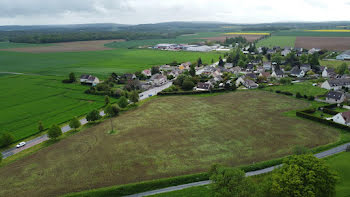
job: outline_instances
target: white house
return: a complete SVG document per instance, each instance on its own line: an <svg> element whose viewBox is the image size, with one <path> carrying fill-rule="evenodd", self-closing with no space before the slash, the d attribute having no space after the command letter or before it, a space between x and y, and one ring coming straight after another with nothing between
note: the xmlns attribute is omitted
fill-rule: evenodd
<svg viewBox="0 0 350 197"><path fill-rule="evenodd" d="M266 70L271 70L272 69L272 65L271 62L264 62L263 64L263 68Z"/></svg>
<svg viewBox="0 0 350 197"><path fill-rule="evenodd" d="M345 51L341 54L336 57L337 60L350 60L350 50L346 50L348 51Z"/></svg>
<svg viewBox="0 0 350 197"><path fill-rule="evenodd" d="M339 90L343 88L341 87L346 87L350 88L350 79L348 78L342 78L340 79L330 79L328 80L323 83L322 82L321 88L323 88L329 90Z"/></svg>
<svg viewBox="0 0 350 197"><path fill-rule="evenodd" d="M284 49L281 53L282 56L287 56L290 52L291 54L291 50L289 49Z"/></svg>
<svg viewBox="0 0 350 197"><path fill-rule="evenodd" d="M340 103L344 102L344 101L346 97L344 93L335 91L330 91L326 96L326 102L331 103Z"/></svg>
<svg viewBox="0 0 350 197"><path fill-rule="evenodd" d="M167 81L167 77L163 75L159 74L155 74L157 75L153 75L151 78L151 82L152 81L154 86L159 86L164 85Z"/></svg>
<svg viewBox="0 0 350 197"><path fill-rule="evenodd" d="M299 78L302 77L306 76L305 75L305 72L302 70L297 67L299 66L294 66L296 67L293 67L291 71L291 75Z"/></svg>
<svg viewBox="0 0 350 197"><path fill-rule="evenodd" d="M100 83L100 81L97 77L90 75L83 75L80 77L80 81L81 83L90 84L93 86L95 86Z"/></svg>
<svg viewBox="0 0 350 197"><path fill-rule="evenodd" d="M322 72L322 77L327 78L332 76L336 74L335 73L334 69L328 68L326 66Z"/></svg>
<svg viewBox="0 0 350 197"><path fill-rule="evenodd" d="M238 87L245 82L243 75L242 77L239 77L236 81L236 87Z"/></svg>
<svg viewBox="0 0 350 197"><path fill-rule="evenodd" d="M272 74L271 73L271 77L278 78L283 78L284 76L284 74L282 70L274 70Z"/></svg>
<svg viewBox="0 0 350 197"><path fill-rule="evenodd" d="M196 87L195 86L194 90L199 91L209 91L212 87L213 86L209 83L198 83Z"/></svg>
<svg viewBox="0 0 350 197"><path fill-rule="evenodd" d="M322 50L317 48L313 48L308 51L309 54L313 54Z"/></svg>
<svg viewBox="0 0 350 197"><path fill-rule="evenodd" d="M348 112L339 113L333 117L332 118L333 121L337 123L345 125L350 126L350 111L346 111Z"/></svg>

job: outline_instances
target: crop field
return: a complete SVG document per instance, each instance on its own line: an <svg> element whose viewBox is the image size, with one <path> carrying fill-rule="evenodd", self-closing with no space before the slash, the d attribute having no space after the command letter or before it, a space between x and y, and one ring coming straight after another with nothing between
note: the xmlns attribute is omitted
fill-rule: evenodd
<svg viewBox="0 0 350 197"><path fill-rule="evenodd" d="M296 30L292 30L288 31L281 31L272 33L272 36L290 36L303 37L307 36L316 37L348 37L350 36L350 32L324 32L314 31Z"/></svg>
<svg viewBox="0 0 350 197"><path fill-rule="evenodd" d="M0 196L52 196L89 189L193 173L207 171L212 164L219 163L230 166L236 166L280 157L291 153L295 145L302 145L312 147L331 143L337 141L340 137L340 131L311 121L281 115L285 112L297 109L303 109L309 106L308 102L264 91L238 91L232 93L222 94L214 96L183 96L161 97L155 98L136 109L125 113L113 119L113 123L118 132L109 135L110 122L105 122L85 130L61 141L32 155L0 168Z"/></svg>
<svg viewBox="0 0 350 197"><path fill-rule="evenodd" d="M302 83L297 83L290 85L286 85L274 86L266 87L265 90L269 90L274 91L278 90L283 91L289 92L294 94L295 96L298 91L301 95L314 96L323 95L327 93L328 92L327 90L317 86L313 86L312 84L314 84L311 82L300 82Z"/></svg>
<svg viewBox="0 0 350 197"><path fill-rule="evenodd" d="M4 42L0 42L0 50L3 49L21 48L28 47L36 47L51 46L55 46L52 44L34 44L18 43Z"/></svg>
<svg viewBox="0 0 350 197"><path fill-rule="evenodd" d="M350 37L297 37L295 44L296 47L304 48L307 49L316 48L341 51L349 50L350 48Z"/></svg>
<svg viewBox="0 0 350 197"><path fill-rule="evenodd" d="M265 39L260 40L257 44L256 46L259 47L264 47L262 46L268 47L270 48L275 46L286 47L294 47L296 39L296 37L294 36L272 36Z"/></svg>
<svg viewBox="0 0 350 197"><path fill-rule="evenodd" d="M213 37L204 37L200 39L202 39L210 41L216 41L223 42L227 39L225 38L232 38L239 37L239 36L243 37L249 42L254 42L256 40L261 38L263 36L259 35L223 35L225 36Z"/></svg>
<svg viewBox="0 0 350 197"><path fill-rule="evenodd" d="M217 61L222 54L218 53L185 52L162 51L156 50L147 50L135 49L131 50L125 49L117 49L115 50L81 52L59 53L22 53L16 52L0 51L1 61L0 72L15 72L32 73L46 75L56 75L67 76L70 72L74 72L77 76L81 74L92 74L103 78L113 72L120 73L134 72L149 68L155 65L162 65L176 61L181 63L189 61L194 62L201 56L203 63L210 63L212 60Z"/></svg>
<svg viewBox="0 0 350 197"><path fill-rule="evenodd" d="M344 29L322 29L318 30L306 30L304 31L311 32L346 32L350 33L350 30Z"/></svg>
<svg viewBox="0 0 350 197"><path fill-rule="evenodd" d="M34 45L32 48L30 44L27 44L29 45L23 44L11 43L12 47L6 49L2 49L2 50L18 52L39 53L65 52L94 51L112 50L113 49L104 46L105 44L113 42L121 42L124 40L97 40L95 41L88 41L70 42L58 43L54 45L49 45L45 44L39 45ZM25 47L20 47L23 45ZM1 46L0 44L0 48L1 50Z"/></svg>
<svg viewBox="0 0 350 197"><path fill-rule="evenodd" d="M75 116L79 116L89 112L90 110L100 108L104 105L104 97L84 94L84 90L89 88L78 84L65 84L61 83L62 78L44 76L24 75L6 75L4 76L0 76L0 88L3 92L0 96L0 133L9 132L18 140L32 135L38 133L38 122L42 121L45 127L47 128L54 124L62 123L71 119Z"/></svg>

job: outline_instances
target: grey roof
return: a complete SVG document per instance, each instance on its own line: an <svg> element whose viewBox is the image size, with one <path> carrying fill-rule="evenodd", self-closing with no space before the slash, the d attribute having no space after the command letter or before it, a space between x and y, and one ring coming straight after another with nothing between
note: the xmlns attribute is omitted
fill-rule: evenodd
<svg viewBox="0 0 350 197"><path fill-rule="evenodd" d="M329 79L328 82L331 87L337 86L341 86L350 85L350 78L343 78L339 79Z"/></svg>
<svg viewBox="0 0 350 197"><path fill-rule="evenodd" d="M80 79L88 79L90 76L91 75L81 75Z"/></svg>
<svg viewBox="0 0 350 197"><path fill-rule="evenodd" d="M250 78L255 79L257 78L256 74L252 73L247 73L246 76Z"/></svg>
<svg viewBox="0 0 350 197"><path fill-rule="evenodd" d="M253 81L249 79L245 79L245 85L251 87L257 87L258 85Z"/></svg>
<svg viewBox="0 0 350 197"><path fill-rule="evenodd" d="M345 51L341 54L344 55L350 55L350 50L346 50L348 51Z"/></svg>
<svg viewBox="0 0 350 197"><path fill-rule="evenodd" d="M209 89L210 87L210 83L198 83L197 88L204 89Z"/></svg>
<svg viewBox="0 0 350 197"><path fill-rule="evenodd" d="M327 95L326 97L330 99L340 100L343 95L343 93L341 92L334 91L330 91Z"/></svg>
<svg viewBox="0 0 350 197"><path fill-rule="evenodd" d="M299 67L296 66L292 68L291 73L293 75L299 75L301 73L301 69L300 71Z"/></svg>
<svg viewBox="0 0 350 197"><path fill-rule="evenodd" d="M277 76L282 75L284 74L282 70L275 70L276 75L279 75Z"/></svg>

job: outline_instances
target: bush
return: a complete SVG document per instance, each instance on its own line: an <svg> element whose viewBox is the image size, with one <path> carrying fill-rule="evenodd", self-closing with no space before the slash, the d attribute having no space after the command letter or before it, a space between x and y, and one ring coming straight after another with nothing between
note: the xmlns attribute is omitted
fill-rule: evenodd
<svg viewBox="0 0 350 197"><path fill-rule="evenodd" d="M350 146L349 144L346 148L346 152L350 152Z"/></svg>
<svg viewBox="0 0 350 197"><path fill-rule="evenodd" d="M129 97L130 97L130 99L133 103L137 103L139 100L139 95L137 91L132 91L132 92Z"/></svg>
<svg viewBox="0 0 350 197"><path fill-rule="evenodd" d="M327 108L323 108L323 112L327 114L334 115L338 114L338 112L336 111L331 110Z"/></svg>
<svg viewBox="0 0 350 197"><path fill-rule="evenodd" d="M192 90L195 85L192 80L188 79L184 80L184 81L182 85L182 88L185 90Z"/></svg>
<svg viewBox="0 0 350 197"><path fill-rule="evenodd" d="M102 118L99 112L95 109L96 110L92 110L86 117L87 121L94 121L98 120Z"/></svg>
<svg viewBox="0 0 350 197"><path fill-rule="evenodd" d="M302 146L298 145L299 146L295 146L293 149L293 153L296 155L300 155L307 154L311 151L306 147Z"/></svg>
<svg viewBox="0 0 350 197"><path fill-rule="evenodd" d="M0 147L6 147L13 143L14 141L14 136L9 133L5 133L1 135L0 138Z"/></svg>
<svg viewBox="0 0 350 197"><path fill-rule="evenodd" d="M303 98L303 97L298 91L296 94L296 98Z"/></svg>
<svg viewBox="0 0 350 197"><path fill-rule="evenodd" d="M118 105L122 108L123 108L127 107L128 103L128 101L126 97L124 96L120 97L120 98L118 102Z"/></svg>
<svg viewBox="0 0 350 197"><path fill-rule="evenodd" d="M110 99L108 95L106 95L105 98L105 105L108 105L110 103Z"/></svg>
<svg viewBox="0 0 350 197"><path fill-rule="evenodd" d="M312 101L316 99L315 98L314 96L310 96L309 95L308 100Z"/></svg>
<svg viewBox="0 0 350 197"><path fill-rule="evenodd" d="M274 91L277 93L281 93L281 91L279 90Z"/></svg>

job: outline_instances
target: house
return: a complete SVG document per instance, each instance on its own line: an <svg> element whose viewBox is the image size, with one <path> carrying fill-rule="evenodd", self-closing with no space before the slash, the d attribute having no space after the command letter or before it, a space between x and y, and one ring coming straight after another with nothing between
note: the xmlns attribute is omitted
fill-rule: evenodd
<svg viewBox="0 0 350 197"><path fill-rule="evenodd" d="M84 84L92 84L90 85L95 86L100 83L100 81L97 77L90 75L82 75L80 78L80 82Z"/></svg>
<svg viewBox="0 0 350 197"><path fill-rule="evenodd" d="M236 81L236 87L239 87L242 83L243 85L244 81L245 77L243 76L241 77L239 77Z"/></svg>
<svg viewBox="0 0 350 197"><path fill-rule="evenodd" d="M241 72L241 67L237 66L232 68L231 67L230 72L231 72L235 74L237 74Z"/></svg>
<svg viewBox="0 0 350 197"><path fill-rule="evenodd" d="M164 71L170 71L174 69L175 68L169 65L163 65L159 67L159 70Z"/></svg>
<svg viewBox="0 0 350 197"><path fill-rule="evenodd" d="M329 90L339 90L343 88L341 87L346 87L350 88L350 79L348 78L342 78L340 79L330 79L328 80L323 83L322 82L321 88L323 88Z"/></svg>
<svg viewBox="0 0 350 197"><path fill-rule="evenodd" d="M339 113L333 117L332 118L333 121L337 123L345 125L350 126L350 111L345 112Z"/></svg>
<svg viewBox="0 0 350 197"><path fill-rule="evenodd" d="M300 67L300 69L304 71L306 73L311 70L311 66L308 64L302 64Z"/></svg>
<svg viewBox="0 0 350 197"><path fill-rule="evenodd" d="M283 78L284 76L284 72L282 70L278 69L279 70L274 70L272 74L271 73L271 77L279 78Z"/></svg>
<svg viewBox="0 0 350 197"><path fill-rule="evenodd" d="M177 69L173 70L169 73L167 74L173 76L174 78L178 77L180 73L179 70L175 70Z"/></svg>
<svg viewBox="0 0 350 197"><path fill-rule="evenodd" d="M294 66L291 71L291 75L295 77L299 77L297 78L304 77L305 76L305 72L303 70L299 69L299 67L298 66Z"/></svg>
<svg viewBox="0 0 350 197"><path fill-rule="evenodd" d="M257 72L260 73L264 72L265 70L263 66L259 66L258 68L257 66Z"/></svg>
<svg viewBox="0 0 350 197"><path fill-rule="evenodd" d="M253 71L254 69L254 65L252 63L248 63L247 66L246 71Z"/></svg>
<svg viewBox="0 0 350 197"><path fill-rule="evenodd" d="M264 62L263 64L263 68L266 70L271 70L272 69L272 65L271 62Z"/></svg>
<svg viewBox="0 0 350 197"><path fill-rule="evenodd" d="M148 77L152 76L151 71L150 69L145 69L147 70L143 70L142 73L144 75Z"/></svg>
<svg viewBox="0 0 350 197"><path fill-rule="evenodd" d="M194 90L199 91L209 91L212 87L213 86L209 83L198 83L196 87L195 86Z"/></svg>
<svg viewBox="0 0 350 197"><path fill-rule="evenodd" d="M258 88L258 84L257 84L253 81L249 79L245 79L243 84L246 88L251 89Z"/></svg>
<svg viewBox="0 0 350 197"><path fill-rule="evenodd" d="M164 85L167 81L167 77L161 74L156 74L152 76L150 80L151 80L153 85L156 86L160 86Z"/></svg>
<svg viewBox="0 0 350 197"><path fill-rule="evenodd" d="M181 70L190 70L191 62L185 62L187 63L182 63L181 66L180 64L178 68Z"/></svg>
<svg viewBox="0 0 350 197"><path fill-rule="evenodd" d="M321 51L321 49L313 48L308 51L309 54L313 54L317 52Z"/></svg>
<svg viewBox="0 0 350 197"><path fill-rule="evenodd" d="M271 77L271 76L270 72L261 72L259 75L259 77L266 77L267 79Z"/></svg>
<svg viewBox="0 0 350 197"><path fill-rule="evenodd" d="M335 76L336 74L334 69L325 67L322 73L322 77L328 78L331 77Z"/></svg>
<svg viewBox="0 0 350 197"><path fill-rule="evenodd" d="M257 75L253 73L247 73L245 76L253 80L256 80L257 79Z"/></svg>
<svg viewBox="0 0 350 197"><path fill-rule="evenodd" d="M291 50L287 48L285 48L281 53L282 56L287 56L290 52L291 54Z"/></svg>
<svg viewBox="0 0 350 197"><path fill-rule="evenodd" d="M224 66L224 68L229 69L233 67L233 63L226 63Z"/></svg>
<svg viewBox="0 0 350 197"><path fill-rule="evenodd" d="M340 103L344 102L344 101L346 97L344 93L335 91L330 91L326 96L326 102L331 103Z"/></svg>
<svg viewBox="0 0 350 197"><path fill-rule="evenodd" d="M350 60L350 50L346 50L348 51L345 51L341 54L336 57L337 60Z"/></svg>
<svg viewBox="0 0 350 197"><path fill-rule="evenodd" d="M122 78L126 79L127 80L133 80L137 78L135 74L131 74L127 73L128 74L124 74Z"/></svg>

